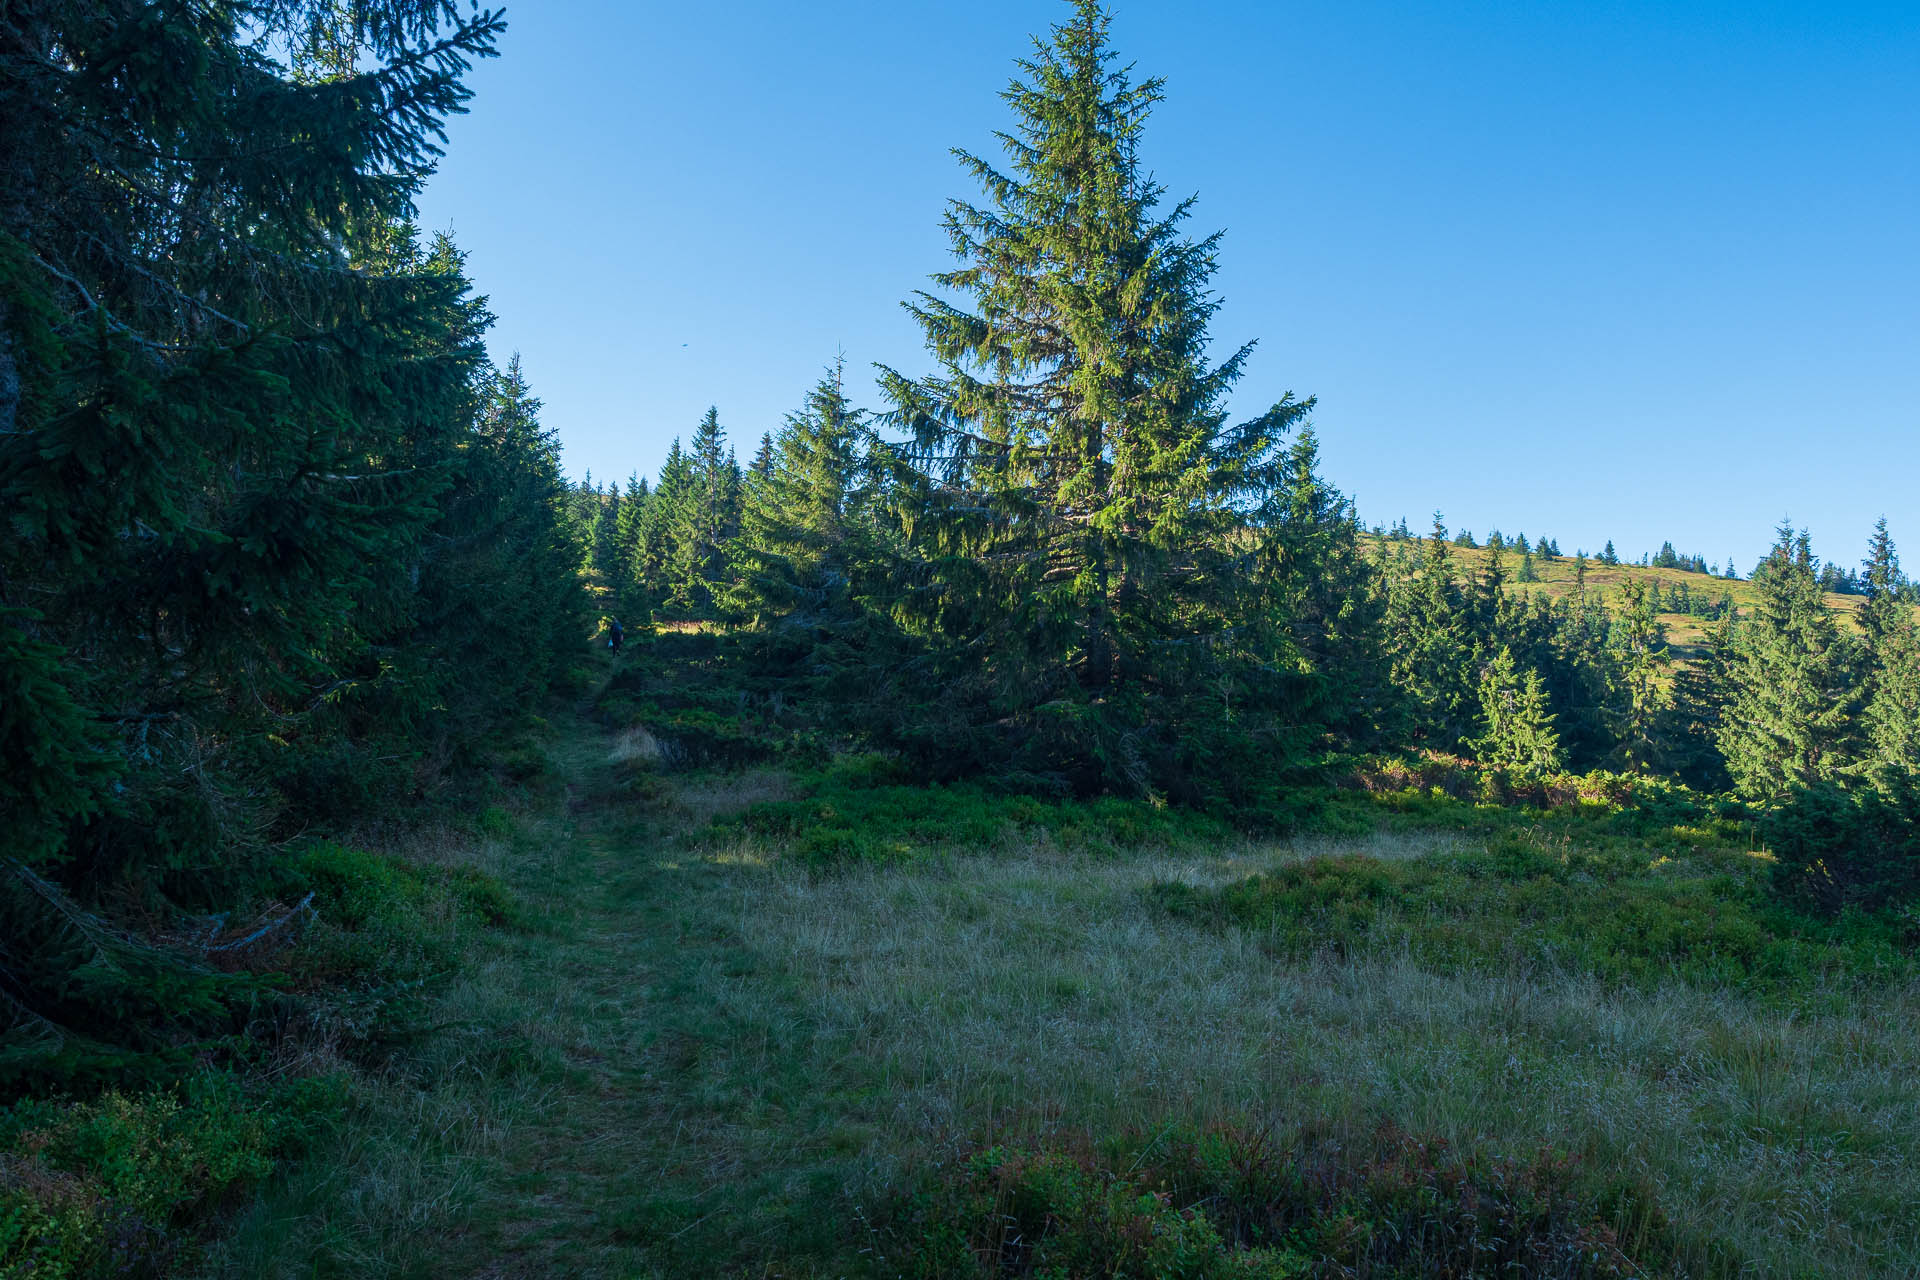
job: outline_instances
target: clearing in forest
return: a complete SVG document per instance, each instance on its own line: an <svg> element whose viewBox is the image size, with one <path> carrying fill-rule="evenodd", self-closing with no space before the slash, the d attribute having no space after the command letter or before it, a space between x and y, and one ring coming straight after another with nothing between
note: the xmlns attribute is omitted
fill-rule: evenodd
<svg viewBox="0 0 1920 1280"><path fill-rule="evenodd" d="M1200 1261L1150 1274L1330 1274L1417 1219L1432 1254L1533 1231L1535 1274L1897 1275L1920 1269L1908 1211L1920 1198L1920 987L1898 950L1865 936L1796 934L1751 885L1750 854L1702 843L1697 853L1539 825L1499 833L1383 820L1373 833L1262 842L1154 820L1144 806L1037 806L937 789L835 784L771 769L661 774L608 727L580 720L556 740L550 801L469 854L525 896L528 927L482 935L410 1052L362 1077L342 1128L221 1247L228 1275L988 1275L1057 1251L1181 1246ZM822 858L782 831L810 812L815 836L863 806L888 857ZM1014 1240L1004 1225L1026 1212L1038 1236Z"/></svg>

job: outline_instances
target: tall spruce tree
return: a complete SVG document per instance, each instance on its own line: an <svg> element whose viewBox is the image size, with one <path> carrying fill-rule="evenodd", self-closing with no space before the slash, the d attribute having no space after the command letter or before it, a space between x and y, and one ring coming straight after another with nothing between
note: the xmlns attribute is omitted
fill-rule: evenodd
<svg viewBox="0 0 1920 1280"><path fill-rule="evenodd" d="M1309 425L1299 430L1285 453L1284 504L1278 508L1279 526L1266 532L1280 547L1272 607L1287 619L1305 671L1321 686L1313 698L1325 723L1346 741L1379 741L1392 722L1391 704L1395 701L1381 631L1384 604L1371 581L1371 569L1360 547L1358 520L1350 500L1320 474L1318 436Z"/></svg>
<svg viewBox="0 0 1920 1280"><path fill-rule="evenodd" d="M1512 773L1518 780L1531 781L1558 772L1564 763L1546 691L1537 671L1528 667L1522 676L1509 649L1502 645L1484 665L1478 688L1480 733L1467 744L1480 763Z"/></svg>
<svg viewBox="0 0 1920 1280"><path fill-rule="evenodd" d="M1756 573L1759 598L1751 614L1734 627L1727 671L1728 691L1718 741L1737 792L1754 803L1774 803L1794 791L1834 777L1848 762L1855 697L1848 646L1825 603L1807 536L1782 524L1774 546Z"/></svg>
<svg viewBox="0 0 1920 1280"><path fill-rule="evenodd" d="M340 807L433 784L433 762L473 749L493 720L542 687L571 613L572 566L534 582L555 554L570 561L549 445L510 428L480 341L491 318L445 237L423 243L409 219L472 60L490 55L502 18L432 0L203 5L35 0L0 15L0 431L0 951L0 1040L27 1024L91 1071L186 1040L167 1030L218 1015L217 975L136 934L175 909L224 910L238 899L273 841ZM500 620L488 653L465 648L481 609ZM135 901L138 919L112 922L99 913ZM512 667L510 681L467 670L494 661ZM21 1061L0 1053L0 1078Z"/></svg>
<svg viewBox="0 0 1920 1280"><path fill-rule="evenodd" d="M651 493L648 482L636 473L631 473L623 493L614 532L614 567L609 583L615 590L614 604L621 614L639 618L647 613L647 595L640 583L642 534Z"/></svg>
<svg viewBox="0 0 1920 1280"><path fill-rule="evenodd" d="M1884 648L1891 638L1912 622L1912 610L1906 599L1907 585L1885 518L1877 520L1863 567L1861 586L1865 599L1856 616L1870 669L1879 666Z"/></svg>
<svg viewBox="0 0 1920 1280"><path fill-rule="evenodd" d="M1422 542L1419 560L1404 556L1384 569L1385 638L1394 685L1401 693L1411 735L1443 749L1452 749L1472 732L1478 710L1474 659L1479 646L1470 610L1453 572L1451 548L1441 514L1436 510L1431 534Z"/></svg>
<svg viewBox="0 0 1920 1280"><path fill-rule="evenodd" d="M1877 522L1861 579L1866 599L1856 616L1862 633L1862 659L1864 751L1863 771L1883 788L1920 778L1920 634L1909 598L1909 589L1884 518Z"/></svg>
<svg viewBox="0 0 1920 1280"><path fill-rule="evenodd" d="M1652 591L1645 579L1629 578L1621 582L1620 612L1612 618L1608 631L1613 695L1609 709L1619 757L1629 769L1650 773L1659 761L1660 726L1672 703L1666 676L1668 665L1664 625L1659 621Z"/></svg>
<svg viewBox="0 0 1920 1280"><path fill-rule="evenodd" d="M740 575L732 599L733 609L758 622L802 610L823 616L844 612L856 563L864 563L872 536L876 486L869 451L871 432L864 413L851 404L844 390L844 367L838 360L809 393L804 409L789 416L777 439L771 442L767 467L753 466L744 482L739 540L732 557Z"/></svg>
<svg viewBox="0 0 1920 1280"><path fill-rule="evenodd" d="M612 483L601 500L593 521L589 551L589 565L604 586L617 591L627 576L620 529L628 522L622 516L623 496L618 483Z"/></svg>
<svg viewBox="0 0 1920 1280"><path fill-rule="evenodd" d="M706 619L715 616L718 591L728 579L727 547L738 531L741 476L729 451L716 408L711 406L698 424L685 458L685 483L666 514L670 547L668 555L669 605L678 615Z"/></svg>
<svg viewBox="0 0 1920 1280"><path fill-rule="evenodd" d="M677 540L682 523L681 509L691 500L693 482L690 461L677 436L673 441L652 489L638 526L634 576L649 601L660 609L674 595L676 566L681 562Z"/></svg>
<svg viewBox="0 0 1920 1280"><path fill-rule="evenodd" d="M439 504L440 515L423 544L417 602L406 632L382 638L381 657L407 677L399 696L372 681L363 705L355 709L362 735L382 735L389 750L420 746L395 739L392 726L420 716L421 700L434 706L431 742L453 761L470 763L485 751L497 728L538 706L585 630L585 598L577 571L581 552L562 513L568 490L560 471L558 440L539 420L540 409L516 352L502 371L485 370L477 381L476 420L449 490Z"/></svg>
<svg viewBox="0 0 1920 1280"><path fill-rule="evenodd" d="M1732 651L1732 611L1719 616L1708 629L1698 657L1677 666L1673 676L1671 703L1660 736L1663 760L1684 781L1697 789L1719 791L1731 785L1719 743L1731 684L1729 673Z"/></svg>
<svg viewBox="0 0 1920 1280"><path fill-rule="evenodd" d="M1222 402L1249 354L1243 347L1215 366L1206 357L1217 235L1191 241L1182 233L1192 201L1161 208L1164 189L1143 170L1138 147L1163 83L1133 80L1109 47L1109 15L1096 0L1077 0L1073 17L1037 45L1005 95L1017 121L1001 138L1008 167L961 152L987 203L952 202L945 224L961 266L933 278L944 294L921 293L909 306L943 372L918 380L884 369L883 385L908 436L920 506L908 522L926 563L924 587L906 600L985 701L980 721L1009 725L1031 769L1084 788L1180 786L1221 770L1198 766L1211 751L1252 748L1249 769L1296 752L1311 716L1284 625L1265 604L1279 551L1257 510L1281 501L1278 443L1311 405L1288 398L1254 421L1229 428Z"/></svg>

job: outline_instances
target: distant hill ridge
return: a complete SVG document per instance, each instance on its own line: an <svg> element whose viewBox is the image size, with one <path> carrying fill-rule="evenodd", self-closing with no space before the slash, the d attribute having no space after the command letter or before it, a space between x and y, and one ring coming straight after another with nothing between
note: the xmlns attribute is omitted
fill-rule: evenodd
<svg viewBox="0 0 1920 1280"><path fill-rule="evenodd" d="M1710 620L1666 607L1682 592L1694 600L1718 601L1728 598L1742 614L1749 613L1759 599L1759 589L1753 581L1675 568L1644 566L1626 563L1609 564L1587 556L1585 589L1608 603L1618 598L1620 585L1630 579L1658 583L1661 595L1660 621L1667 627L1669 644L1679 649L1688 649L1704 640ZM1556 599L1574 595L1578 571L1576 555L1563 553L1550 560L1536 554L1532 557L1536 581L1519 582L1524 555L1509 547L1496 553L1484 545L1471 547L1449 540L1448 545L1459 573L1476 575L1483 571L1490 555L1498 554L1509 592L1517 593L1541 592ZM1413 548L1424 547L1430 537L1366 533L1361 542L1372 552L1398 544ZM1828 607L1851 624L1866 597L1827 591L1823 597Z"/></svg>

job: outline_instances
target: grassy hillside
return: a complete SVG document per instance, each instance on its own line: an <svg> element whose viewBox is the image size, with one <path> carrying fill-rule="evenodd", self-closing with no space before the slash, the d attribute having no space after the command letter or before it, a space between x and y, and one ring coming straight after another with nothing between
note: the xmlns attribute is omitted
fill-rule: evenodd
<svg viewBox="0 0 1920 1280"><path fill-rule="evenodd" d="M1664 598L1682 582L1695 597L1716 600L1729 595L1741 613L1749 612L1758 599L1758 590L1750 580L1725 578L1683 570L1626 565L1608 566L1589 558L1585 588L1607 602L1617 600L1620 583L1630 580L1659 581ZM1575 592L1575 557L1565 554L1550 562L1535 557L1535 570L1540 580L1530 584L1517 583L1522 557L1510 551L1500 554L1511 592L1520 593L1539 592L1559 599ZM1659 616L1667 628L1669 641L1683 656L1704 637L1708 624L1698 617L1666 611ZM1863 597L1831 593L1825 595L1826 605L1843 619L1850 619L1862 605ZM1458 566L1477 573L1485 563L1488 551L1484 548L1454 548ZM1364 541L1376 551L1384 540L1370 535ZM1423 539L1412 540L1416 547Z"/></svg>

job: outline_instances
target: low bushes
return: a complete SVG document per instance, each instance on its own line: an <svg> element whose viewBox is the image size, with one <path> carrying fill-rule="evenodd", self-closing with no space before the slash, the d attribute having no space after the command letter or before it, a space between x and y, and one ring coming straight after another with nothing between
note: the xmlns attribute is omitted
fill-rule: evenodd
<svg viewBox="0 0 1920 1280"><path fill-rule="evenodd" d="M1327 771L1338 792L1333 807L1350 820L1369 813L1399 828L1449 828L1488 834L1527 827L1576 832L1588 838L1623 838L1665 847L1716 844L1746 846L1752 814L1734 798L1697 792L1668 779L1630 774L1563 775L1535 784L1517 785L1505 775L1457 758L1431 755L1419 757L1379 756L1329 762Z"/></svg>
<svg viewBox="0 0 1920 1280"><path fill-rule="evenodd" d="M1068 1280L1125 1275L1151 1280L1207 1280L1369 1276L1377 1280L1507 1275L1557 1279L1658 1276L1672 1240L1666 1220L1638 1188L1607 1184L1570 1157L1546 1151L1524 1162L1462 1150L1389 1130L1349 1143L1324 1140L1279 1144L1262 1133L1224 1127L1131 1150L1123 1141L1099 1150L1087 1142L986 1149L963 1161L898 1214L880 1233L883 1267L925 1280L1028 1276Z"/></svg>
<svg viewBox="0 0 1920 1280"><path fill-rule="evenodd" d="M83 915L73 931L75 944L91 944L124 990L136 962L155 1011L122 999L116 1019L103 1007L79 1030L49 1023L45 1053L5 1065L41 1095L0 1110L0 1280L33 1280L165 1274L217 1212L299 1150L344 1098L339 1077L318 1076L271 1083L262 1068L314 1048L347 1059L375 1055L412 1034L432 980L453 969L467 929L520 925L522 909L502 882L474 868L434 866L315 839L272 869L261 903L238 924L221 915L180 925L159 942L138 943Z"/></svg>
<svg viewBox="0 0 1920 1280"><path fill-rule="evenodd" d="M1761 829L1776 858L1774 883L1783 896L1833 915L1850 908L1872 910L1892 908L1920 899L1920 785L1910 782L1884 791L1866 788L1848 791L1827 782L1798 792L1767 816Z"/></svg>
<svg viewBox="0 0 1920 1280"><path fill-rule="evenodd" d="M277 1161L305 1146L324 1117L339 1105L341 1082L321 1077L250 1090L230 1073L203 1070L170 1090L133 1094L110 1092L88 1101L26 1100L0 1112L0 1277L38 1280L163 1274L193 1237L195 1225L273 1172Z"/></svg>
<svg viewBox="0 0 1920 1280"><path fill-rule="evenodd" d="M1804 990L1830 981L1913 973L1914 963L1894 922L1860 917L1831 923L1804 917L1776 903L1766 892L1763 864L1742 854L1703 852L1672 860L1622 846L1612 848L1510 831L1463 855L1388 863L1364 857L1319 857L1213 888L1163 882L1150 887L1149 897L1168 913L1205 924L1258 930L1272 950L1291 959L1322 949L1341 954L1371 947L1406 947L1423 962L1453 967L1472 964L1549 964L1591 973L1611 982L1645 984L1673 977L1783 991Z"/></svg>
<svg viewBox="0 0 1920 1280"><path fill-rule="evenodd" d="M1019 840L1044 839L1065 847L1101 851L1155 844L1174 846L1231 839L1234 830L1222 821L1199 812L1127 799L1062 800L998 793L978 784L907 785L885 780L889 773L871 757L859 756L846 767L817 778L802 798L757 804L725 822L785 843L790 855L813 864L888 863L945 851L981 851Z"/></svg>
<svg viewBox="0 0 1920 1280"><path fill-rule="evenodd" d="M525 922L516 900L501 882L472 866L440 867L414 863L392 855L365 851L330 841L313 841L283 869L280 893L290 901L311 892L315 917L298 945L271 960L271 966L301 990L318 991L344 982L414 984L443 972L455 964L462 931L473 926L518 927Z"/></svg>

